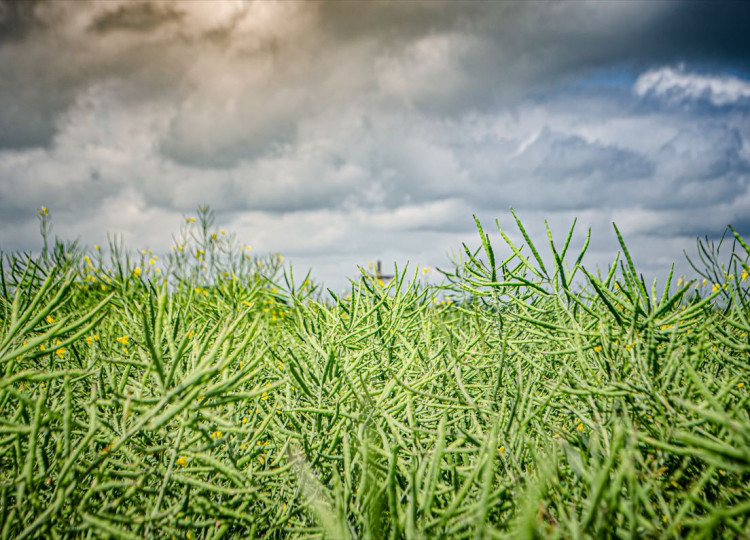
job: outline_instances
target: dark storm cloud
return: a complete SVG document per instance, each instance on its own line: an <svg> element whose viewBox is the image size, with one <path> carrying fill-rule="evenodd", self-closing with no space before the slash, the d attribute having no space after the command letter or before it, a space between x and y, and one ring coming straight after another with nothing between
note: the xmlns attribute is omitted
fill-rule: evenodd
<svg viewBox="0 0 750 540"><path fill-rule="evenodd" d="M688 62L709 64L716 61L731 64L740 69L750 71L750 34L747 30L750 20L750 7L747 2L740 1L718 2L691 1L670 3L670 8L653 19L646 27L641 40L633 43L638 56L652 63L665 63Z"/></svg>
<svg viewBox="0 0 750 540"><path fill-rule="evenodd" d="M4 42L9 41L20 40L28 36L29 32L34 29L42 26L41 22L35 14L36 7L40 2L37 0L0 0L0 45Z"/></svg>
<svg viewBox="0 0 750 540"><path fill-rule="evenodd" d="M56 2L29 0L2 4L6 11L0 38L0 150L49 147L57 133L66 113L74 106L77 98L91 86L107 80L118 79L130 82L132 92L140 99L153 99L163 94L166 87L174 96L175 84L165 84L165 78L174 81L175 71L179 64L168 48L155 51L154 44L140 39L131 40L123 45L114 44L102 35L79 28L81 19L92 18L113 28L119 20L124 26L141 21L145 27L153 26L143 14L152 13L160 24L177 12L171 8L150 8L147 2L134 2L119 10L114 2L93 3L83 0L75 2ZM131 8L139 12L141 18L126 16ZM101 10L114 7L114 12Z"/></svg>
<svg viewBox="0 0 750 540"><path fill-rule="evenodd" d="M45 68L40 65L29 65L40 59L24 57L24 44L35 33L48 31L49 27L37 11L43 2L35 0L0 0L0 150L4 148L24 148L45 145L49 143L54 132L55 118L64 111L74 97L73 93L62 90L52 93L44 83ZM30 72L36 72L32 77Z"/></svg>
<svg viewBox="0 0 750 540"><path fill-rule="evenodd" d="M750 57L750 39L746 30L750 9L740 2L715 4L699 2L672 3L634 2L517 3L465 2L409 2L388 5L388 10L378 3L329 2L321 5L321 28L336 40L346 43L366 39L381 40L381 55L386 63L392 58L392 69L401 69L405 77L434 76L429 93L401 95L410 103L430 113L462 113L469 109L485 110L508 104L538 92L546 93L552 84L564 83L588 72L620 64L638 72L654 64L672 64L685 61L708 62L730 56L746 63ZM429 55L420 55L419 43L423 41L433 46L443 36L471 36L471 40L452 42L445 52L455 58L451 73L423 71L430 61Z"/></svg>
<svg viewBox="0 0 750 540"><path fill-rule="evenodd" d="M645 67L656 59L665 63L729 54L740 58L750 44L741 24L748 11L738 3L715 8L720 23L699 24L712 18L703 3L623 3L351 2L294 3L294 17L311 20L309 24L276 33L271 26L250 31L241 26L256 17L251 4L241 5L230 16L198 30L186 12L192 6L170 2L81 3L7 2L6 33L28 41L27 47L0 55L0 67L9 82L0 89L0 147L15 148L48 145L57 129L57 118L69 107L79 90L104 77L120 77L147 83L140 71L153 78L161 65L171 74L171 85L153 86L152 92L169 92L178 100L197 86L209 87L216 75L207 70L202 81L193 73L186 77L198 59L214 56L225 80L227 71L236 70L239 83L222 96L223 86L185 104L161 147L168 157L190 166L231 167L242 159L252 159L294 141L298 120L313 111L368 92L388 107L415 107L427 114L460 115L472 110L490 112L604 66L626 61ZM99 36L133 33L133 38L112 49L104 46L100 54L71 51L84 43L74 30L60 32L88 11L92 14L85 27ZM143 34L155 34L149 47L137 40ZM256 83L251 72L265 71L264 82ZM350 88L345 89L339 73L347 73ZM221 3L202 3L215 12ZM219 128L206 134L209 120ZM84 47L98 47L91 40ZM694 43L705 39L707 47ZM222 101L236 103L230 109Z"/></svg>
<svg viewBox="0 0 750 540"><path fill-rule="evenodd" d="M106 11L94 19L89 26L90 30L101 34L116 31L151 32L166 24L176 22L184 17L184 13L177 9L172 5L156 5L148 2L136 1L121 6L111 11Z"/></svg>
<svg viewBox="0 0 750 540"><path fill-rule="evenodd" d="M661 63L708 60L732 47L739 56L750 41L739 32L746 9L738 5L722 8L720 15L732 39L717 31L703 31L695 36L711 43L706 52L692 54L700 45L684 46L690 39L690 32L673 32L674 14L690 28L697 28L706 11L680 4L652 3L547 3L413 2L397 3L327 2L306 5L315 22L296 38L305 48L295 48L284 34L275 35L252 48L250 58L275 65L266 85L247 84L245 103L226 112L214 103L193 103L176 117L162 148L169 158L190 166L233 167L241 160L256 158L296 140L299 119L320 108L335 106L343 99L370 95L374 106L415 109L428 116L460 116L474 111L484 114L515 105L530 96L554 94L556 87L606 66L622 64L635 71L647 68L658 58ZM238 14L229 24L214 30L226 44L228 35L241 36ZM337 73L347 73L351 87L344 91ZM205 135L213 128L200 118L210 118L218 133ZM355 51L367 49L366 56L358 57ZM332 52L338 61L326 63Z"/></svg>

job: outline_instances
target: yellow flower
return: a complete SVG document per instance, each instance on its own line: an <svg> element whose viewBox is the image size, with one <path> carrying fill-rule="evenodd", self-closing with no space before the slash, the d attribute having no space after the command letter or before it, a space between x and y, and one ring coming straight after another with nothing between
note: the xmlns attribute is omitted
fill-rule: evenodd
<svg viewBox="0 0 750 540"><path fill-rule="evenodd" d="M40 345L39 349L42 351L45 351L46 349L45 345Z"/></svg>
<svg viewBox="0 0 750 540"><path fill-rule="evenodd" d="M100 246L97 244L95 244L94 247L94 249L98 251L100 250Z"/></svg>
<svg viewBox="0 0 750 540"><path fill-rule="evenodd" d="M744 387L744 382L741 382L737 384L737 387L740 388Z"/></svg>
<svg viewBox="0 0 750 540"><path fill-rule="evenodd" d="M66 349L65 347L59 347L55 352L57 356L61 358L65 355Z"/></svg>
<svg viewBox="0 0 750 540"><path fill-rule="evenodd" d="M41 216L47 216L49 213L49 211L47 207L45 206L40 206L42 207L38 210L38 214Z"/></svg>
<svg viewBox="0 0 750 540"><path fill-rule="evenodd" d="M741 280L743 281L747 281L748 277L748 273L747 269L743 269L743 271L741 275Z"/></svg>
<svg viewBox="0 0 750 540"><path fill-rule="evenodd" d="M505 447L506 446L502 445L498 448L498 453L500 453L500 454L505 452Z"/></svg>
<svg viewBox="0 0 750 540"><path fill-rule="evenodd" d="M422 270L423 275L425 275L429 273L431 269L430 267L424 267Z"/></svg>
<svg viewBox="0 0 750 540"><path fill-rule="evenodd" d="M193 217L190 217L186 219L187 224L188 223L193 223L197 220Z"/></svg>
<svg viewBox="0 0 750 540"><path fill-rule="evenodd" d="M128 335L124 335L117 338L116 337L116 341L120 342L121 344L126 345L129 341L129 337Z"/></svg>
<svg viewBox="0 0 750 540"><path fill-rule="evenodd" d="M47 315L45 318L45 319L48 324L52 324L55 323L55 319L50 315Z"/></svg>
<svg viewBox="0 0 750 540"><path fill-rule="evenodd" d="M720 284L716 283L714 283L712 287L712 293L717 292L721 288Z"/></svg>
<svg viewBox="0 0 750 540"><path fill-rule="evenodd" d="M584 426L583 423L579 423L576 427L577 430L581 432L585 431L584 430Z"/></svg>
<svg viewBox="0 0 750 540"><path fill-rule="evenodd" d="M177 464L183 467L186 467L188 462L187 463L187 458L184 456L180 456L176 461Z"/></svg>
<svg viewBox="0 0 750 540"><path fill-rule="evenodd" d="M220 430L216 430L210 434L210 437L213 439L218 439L222 438L223 435L221 431Z"/></svg>
<svg viewBox="0 0 750 540"><path fill-rule="evenodd" d="M601 352L603 350L602 347L603 346L595 346L594 349L595 352Z"/></svg>
<svg viewBox="0 0 750 540"><path fill-rule="evenodd" d="M242 423L243 425L247 423L248 420L247 417L243 417L242 419Z"/></svg>
<svg viewBox="0 0 750 540"><path fill-rule="evenodd" d="M112 449L115 443L114 440L113 442L106 446L100 450L100 454L104 454L110 452Z"/></svg>

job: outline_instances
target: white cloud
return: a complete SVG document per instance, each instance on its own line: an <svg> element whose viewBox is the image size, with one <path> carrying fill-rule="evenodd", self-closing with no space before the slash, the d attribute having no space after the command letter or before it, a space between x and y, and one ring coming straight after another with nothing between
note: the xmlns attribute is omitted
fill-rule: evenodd
<svg viewBox="0 0 750 540"><path fill-rule="evenodd" d="M633 87L635 94L641 97L652 96L663 98L672 103L680 103L688 101L707 100L715 106L724 106L750 100L750 82L731 75L706 75L687 72L683 69L677 69L669 67L663 67L658 69L650 70L639 76Z"/></svg>

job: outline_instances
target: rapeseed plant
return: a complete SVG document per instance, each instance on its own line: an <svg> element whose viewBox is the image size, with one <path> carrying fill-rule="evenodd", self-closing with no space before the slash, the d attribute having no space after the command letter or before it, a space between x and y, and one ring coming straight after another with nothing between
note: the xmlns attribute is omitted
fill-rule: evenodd
<svg viewBox="0 0 750 540"><path fill-rule="evenodd" d="M151 271L159 259L147 249L132 256L114 240L107 251L50 247L41 258L10 254L2 265L0 290L0 538L68 537L303 537L356 538L635 537L736 537L747 533L750 502L750 419L747 412L748 246L736 233L729 264L722 264L718 246L698 243L703 264L696 280L668 275L662 294L646 288L617 229L623 260L603 276L583 265L588 238L572 257L572 229L562 247L549 240L550 257L545 259L516 218L522 246L497 224L505 248L496 248L478 221L480 250L465 248L463 263L441 272L447 282L433 286L420 279L420 269L398 271L387 284L364 277L353 281L347 295L324 297L309 276L297 282L279 254L249 260L249 247L212 225L213 214L201 207L197 218L187 217L160 274ZM48 233L49 210L37 211Z"/></svg>

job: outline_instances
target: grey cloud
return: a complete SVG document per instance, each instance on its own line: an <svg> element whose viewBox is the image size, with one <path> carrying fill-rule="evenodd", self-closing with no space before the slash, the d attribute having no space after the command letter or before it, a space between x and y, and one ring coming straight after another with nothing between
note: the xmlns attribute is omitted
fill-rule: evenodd
<svg viewBox="0 0 750 540"><path fill-rule="evenodd" d="M102 13L95 17L88 27L90 31L102 34L114 31L150 32L166 24L180 21L184 17L184 13L176 8L173 4L160 4L138 1L118 6L114 9Z"/></svg>
<svg viewBox="0 0 750 540"><path fill-rule="evenodd" d="M750 70L750 35L747 31L747 23L750 12L747 2L684 2L670 4L668 9L661 12L647 24L636 49L653 63L673 64L681 62L692 62L705 64L718 60L730 63L742 69Z"/></svg>
<svg viewBox="0 0 750 540"><path fill-rule="evenodd" d="M347 72L363 83L352 90L355 95L374 91L382 101L382 107L417 110L427 115L450 115L456 119L470 110L487 114L531 94L548 92L552 85L613 62L649 62L645 48L641 52L638 45L646 33L653 30L652 21L673 10L674 6L643 4L594 5L586 3L572 5L464 4L411 2L406 4L390 5L392 12L378 4L323 4L316 7L316 26L309 32L319 32L326 37L316 44L321 52L335 50L356 50L358 46L371 47L369 65L363 66L354 58L343 57L336 69ZM203 161L213 165L232 166L244 157L261 155L280 145L295 142L294 120L311 108L332 106L323 78L318 73L319 60L314 60L303 69L308 96L287 104L279 114L256 115L251 107L240 108L227 120L226 131L233 132L237 123L248 126L248 139L236 138L236 144L217 143L205 149L200 143L199 130L189 129L191 112L185 111L187 119L178 121L165 148L169 157L188 164ZM289 80L277 77L277 89L288 90ZM277 42L275 55L284 50L283 42ZM223 114L217 110L214 118L222 125ZM369 24L356 31L350 30L366 20ZM257 99L265 100L271 92L261 92ZM293 63L299 62L299 55L286 57ZM627 28L629 32L618 32L617 28ZM661 29L664 40L670 35Z"/></svg>
<svg viewBox="0 0 750 540"><path fill-rule="evenodd" d="M290 92L276 91L267 87L258 90L237 108L224 108L211 101L198 103L195 109L187 103L174 119L161 144L161 150L165 156L179 163L195 167L216 168L229 168L244 160L251 161L294 141L296 130L296 119L303 110L304 97L302 89Z"/></svg>
<svg viewBox="0 0 750 540"><path fill-rule="evenodd" d="M656 241L660 240L688 239L687 245L683 245L683 250L691 247L697 237L719 238L726 230L728 225L731 225L746 238L750 230L750 222L747 217L750 213L750 194L746 191L731 200L708 204L704 207L687 209L635 209L630 211L631 217L634 222L628 228L630 234ZM621 218L617 225L627 223L627 218ZM621 210L618 215L622 216L626 213Z"/></svg>
<svg viewBox="0 0 750 540"><path fill-rule="evenodd" d="M109 7L110 3L80 2L50 2L40 1L18 2L18 10L24 14L13 39L0 42L0 150L42 147L49 148L56 134L63 116L89 88L108 80L128 81L134 99L156 100L167 94L179 93L180 89L173 84L180 66L181 59L174 56L175 46L158 47L158 36L150 42L140 38L117 42L108 41L102 36L80 31L78 19L95 16L98 8ZM9 24L17 23L17 17Z"/></svg>
<svg viewBox="0 0 750 540"><path fill-rule="evenodd" d="M5 102L5 105L0 104L0 149L18 149L34 147L49 146L55 133L57 120L59 116L69 107L74 95L74 91L63 89L51 96L47 87L35 85L31 80L16 80L12 81L0 82L0 102ZM9 98L10 104L5 100L10 94L14 95Z"/></svg>
<svg viewBox="0 0 750 540"><path fill-rule="evenodd" d="M479 194L471 197L472 202L482 207L502 201L506 204L528 209L544 208L552 211L565 210L581 210L611 206L632 199L627 193L637 188L638 182L650 178L655 168L649 158L628 149L586 140L579 136L557 132L546 127L525 140L517 141L515 150L498 159L493 160L495 171L481 178Z"/></svg>
<svg viewBox="0 0 750 540"><path fill-rule="evenodd" d="M657 150L655 157L659 165L652 184L647 190L651 194L647 208L660 209L677 209L682 212L694 212L717 205L732 203L744 194L750 185L750 163L743 150L745 143L743 135L738 129L713 122L706 122L695 125L685 126L669 141Z"/></svg>
<svg viewBox="0 0 750 540"><path fill-rule="evenodd" d="M660 149L660 156L665 162L679 166L679 171L674 171L680 180L709 180L721 177L732 173L739 174L750 174L750 165L743 155L743 136L738 129L711 122L704 122L697 126L692 126L682 130L671 140Z"/></svg>
<svg viewBox="0 0 750 540"><path fill-rule="evenodd" d="M37 6L41 3L39 0L2 0L0 3L0 45L7 41L18 41L26 38L33 29L43 27L42 22L36 13Z"/></svg>
<svg viewBox="0 0 750 540"><path fill-rule="evenodd" d="M518 157L529 163L536 164L533 171L542 177L557 178L564 180L596 177L598 181L625 181L647 177L654 171L654 165L646 158L626 149L594 142L588 142L579 136L556 133L546 128Z"/></svg>
<svg viewBox="0 0 750 540"><path fill-rule="evenodd" d="M190 166L229 167L295 142L297 120L313 112L369 93L388 108L415 108L427 114L460 116L471 110L487 113L586 72L640 54L645 63L646 48L638 52L645 33L660 31L665 42L672 38L653 21L666 21L664 14L687 8L633 2L609 4L594 3L556 4L418 2L396 3L339 2L314 4L240 4L232 11L224 9L230 4L154 2L76 3L75 10L64 3L40 2L41 10L11 7L15 11L31 12L42 23L26 24L25 47L3 57L0 50L0 69L8 70L10 86L0 90L0 147L11 148L48 145L56 130L56 119L70 106L78 92L105 77L119 77L146 88L152 97L167 96L183 104L161 146L167 157ZM118 31L117 48L98 41L89 55L78 49L92 46L78 30L84 13L90 13L86 26L99 38ZM252 26L263 19L267 6L284 11L282 18L264 26ZM23 91L34 86L54 90L32 94ZM10 128L26 117L30 120L17 130ZM197 11L211 5L210 14Z"/></svg>
<svg viewBox="0 0 750 540"><path fill-rule="evenodd" d="M79 166L55 166L49 162L41 167L31 167L31 171L24 171L0 165L0 174L4 178L0 185L0 224L6 225L33 214L37 208L43 205L55 208L58 214L66 213L80 220L84 220L96 214L100 203L107 198L117 196L124 188L121 178L114 178L103 176L96 169L83 164Z"/></svg>
<svg viewBox="0 0 750 540"><path fill-rule="evenodd" d="M633 71L673 66L686 58L685 74L693 76L690 60L718 58L727 41L716 33L711 51L701 53L699 43L679 49L669 43L690 41L686 33L674 38L666 31L668 16L685 9L695 17L702 11L672 3L419 3L103 3L80 4L40 3L14 39L0 40L0 240L7 247L25 224L34 236L34 209L44 203L52 208L61 233L81 234L85 241L99 241L104 231L128 231L137 244L167 245L183 214L205 202L258 249L296 254L308 261L325 260L329 279L340 267L375 259L422 259L432 266L445 262L445 251L476 239L470 214L507 221L509 205L529 216L536 240L545 241L543 219L563 228L575 214L604 236L614 218L644 247L644 257L679 257L685 234L718 234L724 221L748 225L748 127L746 110L711 106L710 110L645 102L623 85L575 87L575 81L607 65ZM609 262L616 247L610 235L595 245ZM701 72L713 76L725 71L727 64L712 64ZM744 38L737 34L733 47L740 51Z"/></svg>

